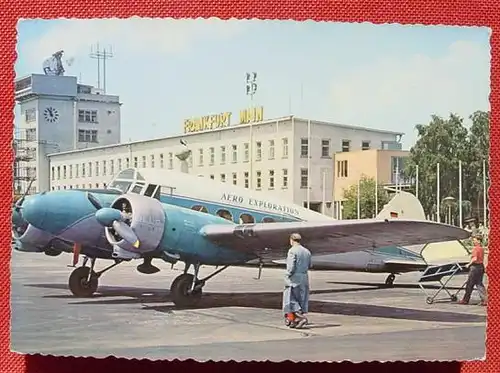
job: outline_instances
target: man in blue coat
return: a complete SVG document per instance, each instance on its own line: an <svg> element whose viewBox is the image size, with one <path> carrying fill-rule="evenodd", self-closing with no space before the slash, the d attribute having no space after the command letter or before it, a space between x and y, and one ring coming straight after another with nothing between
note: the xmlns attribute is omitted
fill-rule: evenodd
<svg viewBox="0 0 500 373"><path fill-rule="evenodd" d="M293 233L290 237L290 242L291 248L289 249L286 261L285 286L283 297L283 309L285 316L287 326L295 328L301 328L306 325L308 321L306 315L308 312L309 290L309 281L308 272L311 266L311 254L308 249L301 245L301 236L297 233Z"/></svg>

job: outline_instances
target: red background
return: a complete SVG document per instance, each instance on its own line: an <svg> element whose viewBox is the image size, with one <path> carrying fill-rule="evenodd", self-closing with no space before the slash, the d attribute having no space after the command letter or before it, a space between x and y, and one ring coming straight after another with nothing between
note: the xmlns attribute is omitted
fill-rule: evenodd
<svg viewBox="0 0 500 373"><path fill-rule="evenodd" d="M16 355L10 352L10 291L0 292L0 306L3 314L0 320L0 372L45 372L49 373L70 372L82 372L137 371L152 372L201 369L220 372L239 371L252 371L266 367L276 370L285 370L313 369L317 372L325 371L346 372L429 372L450 373L463 372L500 373L500 361L496 355L500 347L498 335L500 318L496 317L499 267L496 252L498 224L497 217L500 207L500 194L497 190L500 174L495 166L500 160L500 152L494 151L500 144L500 121L499 105L500 64L499 55L500 2L493 0L411 0L403 1L381 0L376 1L280 0L159 1L101 0L38 0L24 1L3 0L0 4L0 56L2 64L0 71L0 124L6 131L0 132L1 152L0 175L4 181L12 178L12 165L13 155L11 147L14 100L14 65L16 57L16 23L19 18L51 18L64 17L91 18L117 17L124 18L132 16L155 17L194 18L200 17L279 19L356 22L487 26L492 29L491 46L491 144L490 157L491 187L489 191L491 224L490 230L489 287L487 354L486 361L458 363L379 363L353 364L349 363L327 364L309 364L296 367L292 364L250 363L237 365L233 363L155 362L109 358L105 360ZM0 198L5 204L0 216L0 225L5 256L0 272L6 290L10 281L10 204L12 197L12 182L1 185Z"/></svg>

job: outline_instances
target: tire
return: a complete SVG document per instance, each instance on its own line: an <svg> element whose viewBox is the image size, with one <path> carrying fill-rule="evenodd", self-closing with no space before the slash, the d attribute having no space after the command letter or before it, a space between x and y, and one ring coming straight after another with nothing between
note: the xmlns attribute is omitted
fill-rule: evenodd
<svg viewBox="0 0 500 373"><path fill-rule="evenodd" d="M70 275L68 284L71 292L77 297L90 297L97 291L98 285L98 278L95 272L92 271L92 273L89 283L87 280L90 271L90 267L77 267Z"/></svg>
<svg viewBox="0 0 500 373"><path fill-rule="evenodd" d="M184 308L196 306L200 301L202 297L202 288L190 293L190 290L194 277L192 274L182 274L175 279L172 283L170 290L172 300L176 306Z"/></svg>

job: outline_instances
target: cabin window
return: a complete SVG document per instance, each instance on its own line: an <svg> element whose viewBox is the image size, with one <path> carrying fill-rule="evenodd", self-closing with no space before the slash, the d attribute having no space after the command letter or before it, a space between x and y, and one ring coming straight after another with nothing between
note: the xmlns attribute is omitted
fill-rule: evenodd
<svg viewBox="0 0 500 373"><path fill-rule="evenodd" d="M276 221L274 219L269 217L266 217L262 219L262 222L265 223L271 223Z"/></svg>
<svg viewBox="0 0 500 373"><path fill-rule="evenodd" d="M232 215L228 210L222 209L220 210L218 210L216 214L221 217L227 220L232 221L233 221L233 219Z"/></svg>
<svg viewBox="0 0 500 373"><path fill-rule="evenodd" d="M208 213L208 209L204 206L200 205L195 205L190 209L197 211L205 213Z"/></svg>
<svg viewBox="0 0 500 373"><path fill-rule="evenodd" d="M250 224L255 222L255 220L253 216L245 213L245 214L240 215L240 219L239 223L242 224Z"/></svg>

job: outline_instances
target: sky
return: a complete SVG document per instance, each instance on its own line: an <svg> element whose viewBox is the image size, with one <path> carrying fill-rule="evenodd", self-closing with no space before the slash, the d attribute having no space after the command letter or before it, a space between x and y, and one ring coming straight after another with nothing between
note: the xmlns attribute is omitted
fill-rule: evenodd
<svg viewBox="0 0 500 373"><path fill-rule="evenodd" d="M18 57L15 67L17 77L42 72L42 61L61 48L66 52L63 60L74 59L72 66L65 66L67 75L77 76L85 84L97 85L97 61L88 57L92 46L112 48L114 57L107 62L107 93L119 95L122 103L122 141L142 140L182 133L184 119L230 111L237 120L238 112L251 104L245 93L246 72L257 72L257 91L253 103L264 107L265 120L293 114L305 118L404 132L403 145L407 150L416 141L415 124L428 123L432 115L448 116L451 111L467 118L475 110L489 110L490 78L490 29L477 27L418 26L390 24L383 25L316 22L198 19L146 19L137 17L128 19L61 20L21 20L18 24Z"/></svg>

